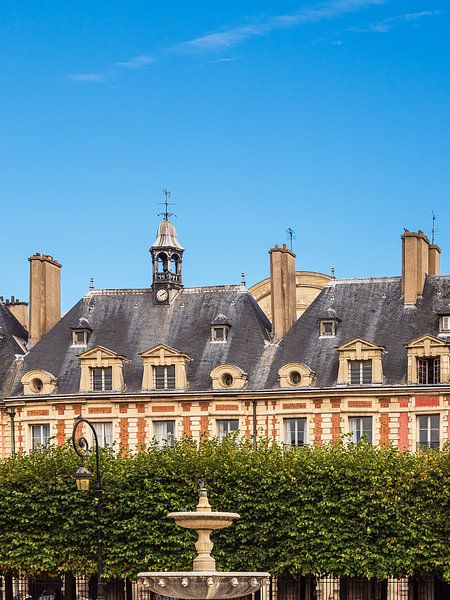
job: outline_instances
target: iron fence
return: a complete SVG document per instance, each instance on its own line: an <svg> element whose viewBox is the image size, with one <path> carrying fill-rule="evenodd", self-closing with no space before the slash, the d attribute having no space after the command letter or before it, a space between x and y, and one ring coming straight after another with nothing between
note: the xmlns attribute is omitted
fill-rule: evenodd
<svg viewBox="0 0 450 600"><path fill-rule="evenodd" d="M299 577L271 577L269 585L252 595L239 600L450 600L450 585L438 577L434 576L415 578L376 580L361 578L335 577L331 576L321 577L312 575ZM65 574L58 577L43 576L39 577L21 577L10 575L0 576L0 600L97 600L97 577L75 577L71 574ZM153 594L137 582L126 579L119 579L106 582L105 587L106 600L177 600L167 597Z"/></svg>

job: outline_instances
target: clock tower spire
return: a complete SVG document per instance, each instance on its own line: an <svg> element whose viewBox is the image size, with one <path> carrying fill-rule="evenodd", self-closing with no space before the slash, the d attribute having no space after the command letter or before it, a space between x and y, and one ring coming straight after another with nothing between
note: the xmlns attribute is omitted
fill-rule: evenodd
<svg viewBox="0 0 450 600"><path fill-rule="evenodd" d="M175 216L173 212L169 212L170 201L170 192L163 188L165 211L159 214L164 218L158 227L156 240L150 248L152 260L152 287L155 303L160 304L169 304L176 291L183 287L182 280L182 258L184 249L178 241L175 227L169 218Z"/></svg>

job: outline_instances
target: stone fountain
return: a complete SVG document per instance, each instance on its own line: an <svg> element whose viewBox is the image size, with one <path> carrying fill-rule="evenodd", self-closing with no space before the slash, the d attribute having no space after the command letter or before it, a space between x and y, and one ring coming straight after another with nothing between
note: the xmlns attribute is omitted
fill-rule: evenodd
<svg viewBox="0 0 450 600"><path fill-rule="evenodd" d="M138 574L141 583L151 591L157 594L176 598L194 600L219 599L226 599L244 596L257 591L263 584L267 584L269 580L269 573L261 572L224 572L216 571L215 560L211 555L213 544L210 539L211 531L221 529L229 526L240 517L238 513L218 512L212 512L205 487L201 483L199 493L199 500L195 512L169 512L168 517L174 519L177 525L186 528L195 530L198 536L195 546L197 554L193 562L193 570L189 572L144 572Z"/></svg>

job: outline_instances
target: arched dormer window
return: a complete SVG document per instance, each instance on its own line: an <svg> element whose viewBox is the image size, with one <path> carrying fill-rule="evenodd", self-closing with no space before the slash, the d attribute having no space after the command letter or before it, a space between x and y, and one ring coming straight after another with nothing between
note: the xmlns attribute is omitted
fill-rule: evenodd
<svg viewBox="0 0 450 600"><path fill-rule="evenodd" d="M211 371L210 375L212 382L212 389L241 389L245 386L247 379L247 374L241 369L235 365L229 364L223 364L225 365L220 365Z"/></svg>
<svg viewBox="0 0 450 600"><path fill-rule="evenodd" d="M55 391L57 383L57 379L50 373L46 371L37 369L26 372L20 381L23 385L24 396L37 395L47 395L51 394Z"/></svg>
<svg viewBox="0 0 450 600"><path fill-rule="evenodd" d="M311 386L315 377L315 373L306 365L302 363L288 363L279 369L278 374L280 385L281 388L300 387L304 387Z"/></svg>

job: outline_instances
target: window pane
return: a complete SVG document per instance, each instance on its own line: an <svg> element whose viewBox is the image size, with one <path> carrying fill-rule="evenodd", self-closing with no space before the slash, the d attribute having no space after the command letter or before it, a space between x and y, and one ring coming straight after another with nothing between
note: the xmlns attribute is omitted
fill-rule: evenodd
<svg viewBox="0 0 450 600"><path fill-rule="evenodd" d="M43 425L35 425L31 426L32 449L34 449L47 446L49 441L50 435L50 424L45 424Z"/></svg>
<svg viewBox="0 0 450 600"><path fill-rule="evenodd" d="M154 367L155 377L155 388L158 389L165 389L165 377L164 379L165 372L165 368L161 366L156 366L158 367Z"/></svg>
<svg viewBox="0 0 450 600"><path fill-rule="evenodd" d="M95 391L100 391L103 389L103 385L102 370L101 368L93 368L92 371L92 389Z"/></svg>
<svg viewBox="0 0 450 600"><path fill-rule="evenodd" d="M112 367L108 367L103 369L104 373L104 385L103 389L106 390L112 390Z"/></svg>
<svg viewBox="0 0 450 600"><path fill-rule="evenodd" d="M156 440L159 447L166 445L173 447L174 443L174 439L175 421L154 421L153 425L154 427L154 436Z"/></svg>
<svg viewBox="0 0 450 600"><path fill-rule="evenodd" d="M285 443L289 446L302 446L305 444L306 436L306 418L301 418L297 419L285 419Z"/></svg>
<svg viewBox="0 0 450 600"><path fill-rule="evenodd" d="M362 381L364 384L373 382L372 381L372 361L370 360L369 360L362 361L363 380Z"/></svg>
<svg viewBox="0 0 450 600"><path fill-rule="evenodd" d="M440 358L435 358L433 362L433 378L432 383L440 383L441 378L440 377Z"/></svg>
<svg viewBox="0 0 450 600"><path fill-rule="evenodd" d="M350 369L350 383L355 385L360 384L361 380L361 376L360 372L361 368L361 362L359 361L349 361Z"/></svg>
<svg viewBox="0 0 450 600"><path fill-rule="evenodd" d="M167 380L167 384L166 389L175 389L175 365L172 365L165 367L166 371Z"/></svg>
<svg viewBox="0 0 450 600"><path fill-rule="evenodd" d="M221 420L217 421L218 433L219 440L223 440L229 432L238 431L239 429L239 419L232 419L230 420Z"/></svg>
<svg viewBox="0 0 450 600"><path fill-rule="evenodd" d="M99 446L102 447L107 447L112 446L112 423L93 423L93 426L97 434Z"/></svg>

